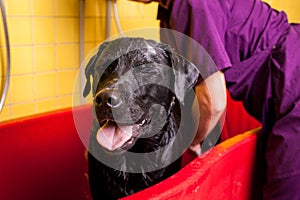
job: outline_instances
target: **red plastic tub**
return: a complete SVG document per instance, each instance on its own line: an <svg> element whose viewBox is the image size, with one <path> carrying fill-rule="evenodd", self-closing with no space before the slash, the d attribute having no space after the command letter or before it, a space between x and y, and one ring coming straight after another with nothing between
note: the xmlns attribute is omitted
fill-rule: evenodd
<svg viewBox="0 0 300 200"><path fill-rule="evenodd" d="M87 179L87 161L85 157L85 148L79 137L73 120L72 109L64 109L53 112L28 117L6 122L0 124L0 199L4 200L78 200L92 199L90 197L89 185ZM80 112L86 116L91 112L90 107L83 107L76 110L76 112ZM92 119L84 118L81 120L86 120L87 129L89 131Z"/></svg>
<svg viewBox="0 0 300 200"><path fill-rule="evenodd" d="M143 191L122 199L123 200L143 200L147 199L156 200L197 200L201 199L206 200L259 200L262 196L262 183L261 168L259 168L260 163L258 159L260 157L257 146L257 141L260 129L256 129L236 136L220 144L213 148L208 152L195 159L176 174L164 181Z"/></svg>
<svg viewBox="0 0 300 200"><path fill-rule="evenodd" d="M72 109L65 109L48 113L0 123L0 199L7 200L80 200L91 199L87 175L87 164L85 147L77 133L73 118ZM152 187L124 199L128 200L149 199L208 199L212 200L217 199L227 200L238 199L252 199L253 191L252 185L254 181L256 161L255 159L256 149L257 133L246 133L232 138L214 148L209 152L193 161L172 177ZM80 128L89 132L92 120L90 116L81 119L86 126ZM81 113L85 116L89 116L91 112L90 106L77 108L76 112Z"/></svg>

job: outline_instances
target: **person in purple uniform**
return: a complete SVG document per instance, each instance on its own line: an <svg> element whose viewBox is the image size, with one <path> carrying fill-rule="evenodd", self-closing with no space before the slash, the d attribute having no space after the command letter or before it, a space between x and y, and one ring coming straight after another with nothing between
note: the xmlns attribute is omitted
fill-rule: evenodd
<svg viewBox="0 0 300 200"><path fill-rule="evenodd" d="M201 44L211 56L216 64L219 71L224 73L227 87L235 100L241 100L248 112L262 123L263 146L266 165L266 175L267 181L264 187L263 199L294 200L300 200L300 194L300 77L300 25L289 23L285 12L279 12L260 0L159 0L158 18L161 27L178 31L187 35ZM152 0L136 0L140 2L148 3Z"/></svg>

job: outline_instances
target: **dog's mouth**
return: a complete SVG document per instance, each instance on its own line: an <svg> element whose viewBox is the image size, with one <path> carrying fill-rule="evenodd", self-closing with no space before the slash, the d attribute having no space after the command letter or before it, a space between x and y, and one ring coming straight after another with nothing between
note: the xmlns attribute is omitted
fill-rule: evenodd
<svg viewBox="0 0 300 200"><path fill-rule="evenodd" d="M101 146L110 151L121 150L127 150L131 148L135 143L139 135L139 130L147 123L147 119L143 119L140 124L128 125L120 125L115 122L116 121L110 120L105 120L101 122L100 126L101 126L99 130L97 132L96 137L97 141Z"/></svg>

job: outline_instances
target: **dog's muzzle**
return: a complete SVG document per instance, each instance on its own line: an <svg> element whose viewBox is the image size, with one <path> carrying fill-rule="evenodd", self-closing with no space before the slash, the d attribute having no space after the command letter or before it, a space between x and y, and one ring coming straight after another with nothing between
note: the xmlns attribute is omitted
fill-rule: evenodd
<svg viewBox="0 0 300 200"><path fill-rule="evenodd" d="M107 88L101 90L95 95L94 102L95 111L98 121L100 125L100 129L97 131L96 138L99 144L107 150L112 151L119 149L126 150L133 146L137 138L138 134L138 130L146 124L147 120L141 120L139 123L137 119L133 120L128 102L122 93L111 89Z"/></svg>
<svg viewBox="0 0 300 200"><path fill-rule="evenodd" d="M97 93L95 97L95 102L99 105L103 104L108 107L111 108L116 109L122 106L122 100L121 95L117 92L114 91L110 89L104 89Z"/></svg>

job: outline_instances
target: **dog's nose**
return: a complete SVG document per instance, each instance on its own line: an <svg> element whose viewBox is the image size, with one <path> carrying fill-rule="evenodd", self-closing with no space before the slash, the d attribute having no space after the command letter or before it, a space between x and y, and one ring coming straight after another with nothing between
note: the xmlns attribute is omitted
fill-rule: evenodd
<svg viewBox="0 0 300 200"><path fill-rule="evenodd" d="M96 94L95 99L95 101L98 105L103 104L107 105L109 107L113 108L117 108L121 106L122 102L121 98L118 92L110 90L103 90Z"/></svg>

